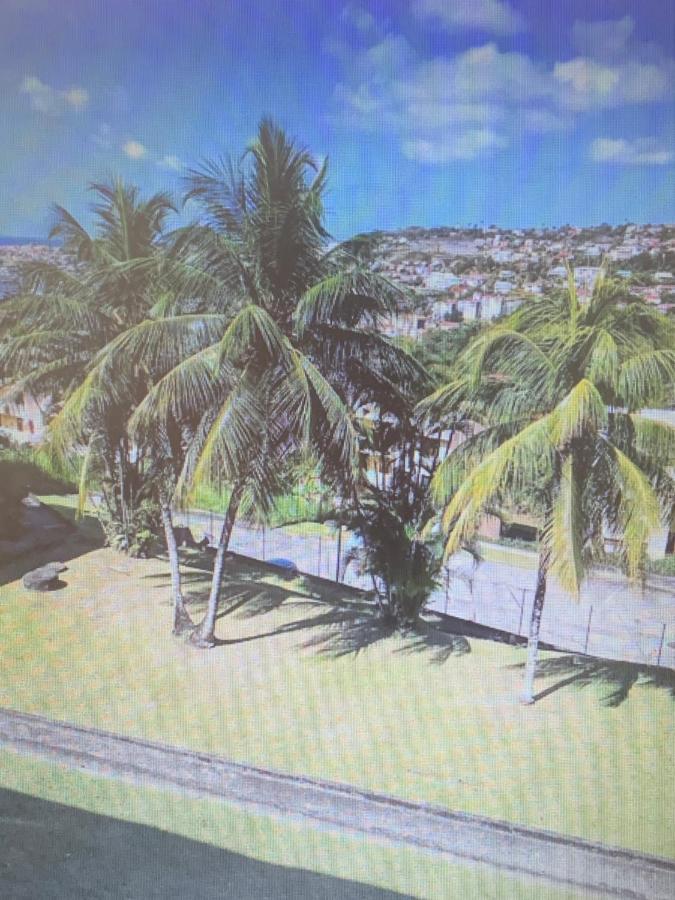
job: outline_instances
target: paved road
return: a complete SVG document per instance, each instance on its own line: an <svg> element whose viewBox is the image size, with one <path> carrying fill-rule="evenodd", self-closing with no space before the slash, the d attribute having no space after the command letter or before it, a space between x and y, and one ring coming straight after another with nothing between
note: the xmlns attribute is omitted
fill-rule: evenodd
<svg viewBox="0 0 675 900"><path fill-rule="evenodd" d="M563 649L600 657L675 668L675 589L664 579L654 579L643 589L620 575L609 572L587 579L578 601L552 582L549 586L541 627L541 640ZM468 554L458 554L450 563L450 574L431 599L430 608L464 619L516 634L526 635L534 593L536 573L532 565L528 568L506 562L483 561L476 567ZM291 558L302 572L334 580L337 572L337 537L319 537L310 531L304 535L285 528L257 530L236 523L230 546L234 552L262 560L277 557ZM188 520L197 538L202 532L217 533L219 517L191 510ZM372 585L352 567L347 570L345 583L368 590ZM341 545L343 555L350 540L344 533ZM184 522L186 518L177 513L177 520Z"/></svg>
<svg viewBox="0 0 675 900"><path fill-rule="evenodd" d="M668 900L675 896L675 862L637 854L631 852L421 804L411 803L341 785L245 766L217 757L62 723L2 709L0 713L0 744L99 774L217 798L275 814L281 814L439 853L450 857L487 864L521 876L529 876L603 896Z"/></svg>

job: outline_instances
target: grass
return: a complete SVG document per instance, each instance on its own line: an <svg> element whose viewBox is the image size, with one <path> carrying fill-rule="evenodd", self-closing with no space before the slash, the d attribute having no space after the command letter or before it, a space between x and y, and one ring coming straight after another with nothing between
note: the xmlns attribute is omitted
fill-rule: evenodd
<svg viewBox="0 0 675 900"><path fill-rule="evenodd" d="M276 498L272 509L267 518L267 525L272 528L300 522L313 522L320 519L329 509L329 501L325 496L321 500L321 493L318 486L306 485L299 483L294 491ZM226 510L229 500L229 488L218 489L202 484L195 491L189 503L195 509L222 514ZM245 518L248 512L244 507L240 512Z"/></svg>
<svg viewBox="0 0 675 900"><path fill-rule="evenodd" d="M0 475L3 480L11 480L14 486L18 486L23 496L29 491L36 494L52 492L57 493L72 493L76 488L76 484L53 466L47 456L34 447L0 447Z"/></svg>
<svg viewBox="0 0 675 900"><path fill-rule="evenodd" d="M578 678L553 664L541 688L561 685L530 708L518 705L524 651L482 640L456 641L434 634L417 641L387 634L373 623L355 595L342 587L300 579L288 581L262 565L230 564L226 580L224 614L217 626L222 645L211 651L197 651L171 637L166 562L133 560L100 548L70 560L63 591L45 595L27 594L16 580L0 588L0 634L5 635L0 664L0 705L206 751L258 765L357 785L399 796L667 856L675 856L671 824L674 816L673 683L644 676L624 679L626 668L598 667L597 677ZM185 577L196 616L204 605L209 573L192 566Z"/></svg>
<svg viewBox="0 0 675 900"><path fill-rule="evenodd" d="M49 762L29 759L7 751L0 751L0 786L125 822L132 822L180 836L284 868L271 871L268 884L256 884L261 896L276 897L293 896L283 870L295 868L372 886L404 896L435 900L440 896L478 898L482 900L517 897L526 900L572 900L576 893L503 874L486 866L463 864L410 848L389 846L385 843L245 811L215 800L200 799L92 776ZM35 849L29 845L34 836L23 828L3 840L14 861L19 854L30 855L29 865L35 864ZM233 867L245 865L244 860L227 858L219 871L208 872L213 878L224 873L230 886L239 874ZM199 882L193 884L194 896L200 894ZM157 860L148 858L149 868L157 865ZM58 867L62 861L56 858L51 864ZM88 885L80 881L79 887L84 890ZM142 856L152 857L146 849ZM67 849L76 850L71 842Z"/></svg>
<svg viewBox="0 0 675 900"><path fill-rule="evenodd" d="M484 540L480 540L480 551L481 555L486 561L505 564L525 569L532 570L536 569L538 560L536 552L526 549Z"/></svg>

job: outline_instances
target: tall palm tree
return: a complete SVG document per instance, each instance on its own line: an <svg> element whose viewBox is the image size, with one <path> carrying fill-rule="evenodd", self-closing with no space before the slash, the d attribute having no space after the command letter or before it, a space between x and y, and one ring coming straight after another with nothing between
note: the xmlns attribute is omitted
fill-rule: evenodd
<svg viewBox="0 0 675 900"><path fill-rule="evenodd" d="M640 417L642 407L661 405L675 381L675 332L671 322L649 306L635 300L619 305L601 277L587 306L579 304L572 275L567 290L520 309L506 321L479 336L461 357L453 379L424 401L424 411L441 419L459 410L482 427L443 462L431 483L434 499L443 512L447 557L476 533L482 513L525 500L542 520L536 588L530 625L523 702L532 703L540 625L548 580L552 576L573 593L578 593L588 563L603 553L606 528L621 536L621 561L630 578L643 575L648 535L672 509L675 485L667 467L675 458L675 428Z"/></svg>
<svg viewBox="0 0 675 900"><path fill-rule="evenodd" d="M358 466L358 446L352 411L359 402L389 390L392 376L405 379L418 371L413 359L377 333L380 318L396 309L402 294L391 283L367 270L340 248L329 249L323 222L323 198L327 170L272 123L264 119L255 142L239 161L211 161L187 174L187 196L200 211L199 221L175 234L161 274L184 297L192 297L195 311L187 313L168 301L159 316L127 331L116 344L115 353L129 359L150 357L164 371L135 412L131 426L134 430L199 410L201 419L179 488L183 490L205 482L230 484L230 498L219 537L206 615L192 638L198 646L213 646L226 552L234 523L244 498L263 509L270 507L289 458L308 448L315 454L328 481L348 480Z"/></svg>
<svg viewBox="0 0 675 900"><path fill-rule="evenodd" d="M0 309L0 379L18 392L28 389L36 393L51 396L57 404L69 397L70 409L77 411L76 441L87 447L84 474L99 478L112 531L129 543L129 521L133 507L142 494L141 472L143 459L134 453L125 432L126 411L134 394L129 379L117 378L114 395L107 395L97 386L96 403L83 404L83 396L94 380L88 375L101 349L126 329L145 318L156 297L157 263L168 215L175 209L169 196L161 192L142 200L137 188L116 180L89 185L95 197L91 209L95 226L89 231L63 207L54 207L54 223L49 236L61 239L63 251L71 257L68 269L51 264L35 264L24 267L21 292Z"/></svg>

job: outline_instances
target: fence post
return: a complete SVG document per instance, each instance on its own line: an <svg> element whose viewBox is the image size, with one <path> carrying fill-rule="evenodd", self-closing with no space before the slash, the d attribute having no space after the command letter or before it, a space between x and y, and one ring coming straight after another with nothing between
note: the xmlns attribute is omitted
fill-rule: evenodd
<svg viewBox="0 0 675 900"><path fill-rule="evenodd" d="M318 577L321 577L322 548L322 535L320 531L318 541L317 569L317 573Z"/></svg>
<svg viewBox="0 0 675 900"><path fill-rule="evenodd" d="M445 573L445 606L444 611L446 616L448 611L449 597L450 569L446 566Z"/></svg>
<svg viewBox="0 0 675 900"><path fill-rule="evenodd" d="M662 625L662 629L659 647L657 659L657 666L659 666L661 662L661 658L665 636L666 626L665 621Z"/></svg>
<svg viewBox="0 0 675 900"><path fill-rule="evenodd" d="M522 627L526 595L527 589L523 588L522 590L520 606L520 613L518 631L518 635L522 637Z"/></svg>
<svg viewBox="0 0 675 900"><path fill-rule="evenodd" d="M338 525L337 546L336 570L335 579L336 583L340 583L340 564L341 556L342 534L342 525L339 521Z"/></svg>
<svg viewBox="0 0 675 900"><path fill-rule="evenodd" d="M590 605L589 615L586 632L585 644L584 653L586 654L588 650L591 622L593 611L593 605Z"/></svg>

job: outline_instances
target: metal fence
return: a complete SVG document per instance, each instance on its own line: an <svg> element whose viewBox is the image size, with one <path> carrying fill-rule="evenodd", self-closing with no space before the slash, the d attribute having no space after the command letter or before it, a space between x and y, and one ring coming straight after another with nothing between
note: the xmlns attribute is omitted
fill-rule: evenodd
<svg viewBox="0 0 675 900"><path fill-rule="evenodd" d="M560 649L610 659L675 668L675 591L656 583L638 587L617 575L595 576L586 583L581 598L577 600L553 584L549 586L541 624L541 640ZM506 563L481 563L476 566L446 567L439 586L430 599L428 608L464 620L523 637L527 636L534 595L534 571ZM373 584L354 564L344 565L354 544L353 536L345 530L311 523L281 528L257 528L237 522L229 544L232 552L264 561L282 558L291 560L302 573L369 591ZM199 511L177 512L175 516L176 524L188 525L196 538L218 533L223 518L217 514Z"/></svg>

